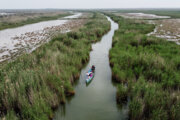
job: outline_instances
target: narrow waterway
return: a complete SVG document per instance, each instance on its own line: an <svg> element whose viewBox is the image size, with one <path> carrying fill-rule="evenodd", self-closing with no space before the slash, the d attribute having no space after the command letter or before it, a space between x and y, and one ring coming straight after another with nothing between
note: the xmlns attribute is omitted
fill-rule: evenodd
<svg viewBox="0 0 180 120"><path fill-rule="evenodd" d="M116 103L116 88L113 86L112 81L112 74L111 69L109 65L109 49L111 48L112 44L112 38L116 29L118 29L118 24L114 22L108 17L107 18L111 23L111 29L107 34L103 36L101 41L97 43L92 45L93 50L91 51L90 56L90 60L87 66L83 69L82 69L80 78L76 86L75 87L75 92L76 92L75 96L64 105L61 105L58 109L55 114L54 120L122 120L127 119L128 107L126 106L122 107L124 108L119 109ZM85 75L91 66L91 65L95 65L96 67L95 76L92 82L87 86L85 82Z"/></svg>

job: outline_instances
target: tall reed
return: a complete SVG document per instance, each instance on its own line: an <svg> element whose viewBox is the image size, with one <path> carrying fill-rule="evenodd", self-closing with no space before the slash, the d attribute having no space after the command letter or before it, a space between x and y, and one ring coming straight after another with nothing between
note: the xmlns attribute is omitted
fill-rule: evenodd
<svg viewBox="0 0 180 120"><path fill-rule="evenodd" d="M129 106L129 118L133 120L145 119L150 120L150 119L157 120L171 120L178 120L180 117L180 90L180 68L179 70L180 61L179 57L180 53L180 46L176 45L175 43L166 41L167 40L145 35L154 30L154 25L147 24L143 23L137 23L133 20L127 19L113 15L110 15L112 19L119 23L119 30L117 30L114 36L113 43L113 47L110 51L110 64L112 68L113 76L113 80L119 84L117 88L117 97L118 103L123 103L125 99L126 101L127 95L130 99ZM127 89L124 88L123 84L127 84Z"/></svg>
<svg viewBox="0 0 180 120"><path fill-rule="evenodd" d="M86 24L78 30L70 32L66 34L61 34L52 39L50 42L40 47L32 53L23 55L18 58L14 61L1 66L0 71L0 107L1 117L10 118L14 117L15 118L33 120L39 119L46 120L52 117L53 113L52 110L58 107L59 103L66 103L66 96L70 96L75 94L73 87L73 84L77 78L78 80L80 70L87 61L89 57L89 53L91 49L91 43L100 40L101 36L107 32L110 28L110 24L107 20L106 17L98 13L94 13L95 17L92 19L89 18Z"/></svg>

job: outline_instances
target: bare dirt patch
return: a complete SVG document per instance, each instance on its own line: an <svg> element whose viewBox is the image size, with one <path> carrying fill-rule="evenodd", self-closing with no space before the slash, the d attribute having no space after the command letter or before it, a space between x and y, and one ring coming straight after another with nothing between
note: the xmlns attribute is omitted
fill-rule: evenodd
<svg viewBox="0 0 180 120"><path fill-rule="evenodd" d="M157 20L153 22L157 25L156 26L155 30L151 33L147 34L149 35L152 35L162 38L166 39L170 41L175 41L179 46L180 44L180 19L165 19L161 20Z"/></svg>
<svg viewBox="0 0 180 120"><path fill-rule="evenodd" d="M153 35L160 38L163 38L169 41L173 41L177 43L179 46L180 44L180 19L170 19L170 17L168 16L160 16L153 14L137 13L115 13L116 15L124 17L124 18L135 19L136 22L146 22L150 24L155 24L156 26L156 27L153 32L152 32L147 35Z"/></svg>
<svg viewBox="0 0 180 120"><path fill-rule="evenodd" d="M167 16L160 16L153 14L137 13L115 13L115 15L121 16L125 18L136 19L161 19L164 18L162 19L169 18L171 17Z"/></svg>

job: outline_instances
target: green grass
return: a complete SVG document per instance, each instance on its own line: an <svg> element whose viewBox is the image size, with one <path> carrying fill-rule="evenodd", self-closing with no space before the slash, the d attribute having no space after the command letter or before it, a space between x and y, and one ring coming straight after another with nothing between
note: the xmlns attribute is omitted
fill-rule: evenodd
<svg viewBox="0 0 180 120"><path fill-rule="evenodd" d="M9 28L13 28L25 25L39 22L44 21L53 20L67 16L72 15L70 14L66 13L68 14L61 14L54 16L43 16L35 18L29 18L26 20L19 22L0 22L0 30L6 29Z"/></svg>
<svg viewBox="0 0 180 120"><path fill-rule="evenodd" d="M98 41L110 28L110 24L104 16L97 13L94 13L96 17L89 19L87 23L77 31L73 31L66 34L62 34L58 36L53 39L48 43L42 46L30 54L26 54L21 56L14 61L1 66L0 69L0 108L1 116L5 116L7 119L15 116L20 119L37 120L47 120L53 116L52 110L58 107L60 103L66 103L66 96L74 95L73 83L78 79L80 70L83 66L89 59L89 53L91 49L91 43Z"/></svg>
<svg viewBox="0 0 180 120"><path fill-rule="evenodd" d="M132 20L126 19L112 15L110 15L112 19L119 23L119 28L116 32L113 39L113 47L110 51L110 64L112 67L113 76L113 80L117 82L122 86L117 88L117 99L124 100L123 98L128 96L130 97L129 108L129 118L133 120L145 119L150 120L150 119L155 120L170 120L178 120L180 111L179 107L180 103L180 67L180 46L176 45L175 43L166 41L166 40L150 36L146 36L146 34L154 30L154 25L147 24L143 23L137 23ZM124 90L123 84L126 83L128 88Z"/></svg>

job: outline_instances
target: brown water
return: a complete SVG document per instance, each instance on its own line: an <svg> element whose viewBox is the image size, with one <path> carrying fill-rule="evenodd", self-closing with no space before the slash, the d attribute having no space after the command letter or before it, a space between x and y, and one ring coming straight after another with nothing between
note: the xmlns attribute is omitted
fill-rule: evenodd
<svg viewBox="0 0 180 120"><path fill-rule="evenodd" d="M116 103L116 88L113 86L112 81L112 74L111 69L109 65L109 49L111 48L112 44L112 38L116 29L118 29L118 24L114 22L108 17L108 19L111 23L111 29L107 34L103 36L101 41L97 43L92 45L93 50L91 51L90 56L90 60L87 66L83 69L82 69L80 78L76 86L75 87L75 92L76 92L75 96L64 105L61 105L55 114L54 120L121 120L128 119L128 106L123 106L120 110L118 107ZM86 87L85 80L85 75L91 66L91 65L95 65L96 67L95 76L92 82L87 86Z"/></svg>

